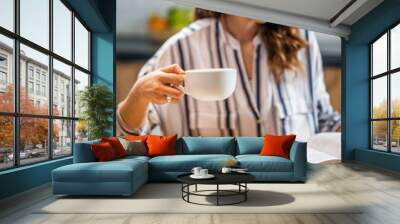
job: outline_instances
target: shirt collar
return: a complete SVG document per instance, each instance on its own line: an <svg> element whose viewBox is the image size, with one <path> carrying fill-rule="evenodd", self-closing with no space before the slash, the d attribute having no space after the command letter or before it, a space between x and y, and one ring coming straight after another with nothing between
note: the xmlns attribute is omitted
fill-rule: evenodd
<svg viewBox="0 0 400 224"><path fill-rule="evenodd" d="M234 49L240 49L240 42L228 32L224 30L221 20L219 18L218 23L218 29L220 30L221 36L220 35L221 41L222 43L226 44ZM262 43L261 33L259 31L255 36L252 41L255 47Z"/></svg>

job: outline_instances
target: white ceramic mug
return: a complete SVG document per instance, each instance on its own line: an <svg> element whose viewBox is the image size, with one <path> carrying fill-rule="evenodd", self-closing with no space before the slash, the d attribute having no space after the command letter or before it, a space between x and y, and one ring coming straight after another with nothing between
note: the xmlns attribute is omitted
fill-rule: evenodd
<svg viewBox="0 0 400 224"><path fill-rule="evenodd" d="M195 175L197 175L198 176L202 174L200 173L202 169L202 167L194 167L195 168L192 168L191 172Z"/></svg>
<svg viewBox="0 0 400 224"><path fill-rule="evenodd" d="M208 169L201 169L200 172L200 176L207 176L208 174Z"/></svg>
<svg viewBox="0 0 400 224"><path fill-rule="evenodd" d="M226 68L218 68L214 69L204 69L186 70L185 73L184 87L180 86L176 87L184 93L189 95L198 100L207 101L212 101L223 100L231 96L236 86L237 74L236 69Z"/></svg>
<svg viewBox="0 0 400 224"><path fill-rule="evenodd" d="M227 167L222 167L222 168L221 172L224 173L229 173L233 170L231 168Z"/></svg>

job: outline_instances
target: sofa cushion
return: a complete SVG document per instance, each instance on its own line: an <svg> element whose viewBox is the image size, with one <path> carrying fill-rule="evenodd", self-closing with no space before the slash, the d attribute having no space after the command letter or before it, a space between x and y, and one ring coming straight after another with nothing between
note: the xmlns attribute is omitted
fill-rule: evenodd
<svg viewBox="0 0 400 224"><path fill-rule="evenodd" d="M125 134L124 139L131 141L139 140L145 143L147 139L148 135L137 136L131 135L126 135Z"/></svg>
<svg viewBox="0 0 400 224"><path fill-rule="evenodd" d="M146 141L148 149L147 155L151 157L167 155L175 155L176 153L176 146L177 134L174 135L166 136L149 135Z"/></svg>
<svg viewBox="0 0 400 224"><path fill-rule="evenodd" d="M262 137L237 137L236 139L237 143L236 150L236 155L253 154L258 154L260 153L264 143L264 138Z"/></svg>
<svg viewBox="0 0 400 224"><path fill-rule="evenodd" d="M118 137L103 137L102 139L101 137L101 142L109 142L112 147L114 151L117 158L122 158L126 156L127 155L125 150Z"/></svg>
<svg viewBox="0 0 400 224"><path fill-rule="evenodd" d="M286 159L282 157L272 156L249 155L239 155L235 157L238 161L241 168L247 168L249 172L292 172L293 170L293 164L291 160Z"/></svg>
<svg viewBox="0 0 400 224"><path fill-rule="evenodd" d="M147 172L147 164L144 160L136 159L122 159L106 162L102 162L80 163L72 164L57 168L52 173L53 177L53 181L62 182L131 182L133 177L134 173L141 172ZM147 173L142 173L147 176Z"/></svg>
<svg viewBox="0 0 400 224"><path fill-rule="evenodd" d="M123 138L119 138L120 141L126 152L126 155L138 155L143 156L147 155L147 150L146 146L144 142L140 140L127 140Z"/></svg>
<svg viewBox="0 0 400 224"><path fill-rule="evenodd" d="M219 154L234 155L235 151L235 141L233 137L183 137L177 142L178 154L192 155L207 154Z"/></svg>
<svg viewBox="0 0 400 224"><path fill-rule="evenodd" d="M278 156L283 157L287 159L290 159L290 150L292 145L296 138L296 135L285 135L281 136L273 135L265 135L264 138L264 144L262 149L260 153L260 155L265 156Z"/></svg>
<svg viewBox="0 0 400 224"><path fill-rule="evenodd" d="M98 140L94 140L92 141L91 141L75 143L74 151L73 156L73 162L76 163L94 162L97 160L96 159L92 151L91 150L91 145L94 144L98 144L102 141Z"/></svg>
<svg viewBox="0 0 400 224"><path fill-rule="evenodd" d="M138 160L136 161L149 162L147 161L151 158L146 156L130 155L132 156L126 156L126 157L115 160L112 162L125 162L129 163L131 162L135 163L134 161Z"/></svg>
<svg viewBox="0 0 400 224"><path fill-rule="evenodd" d="M93 144L91 145L91 149L96 159L96 161L100 161L101 162L113 160L119 158L116 154L116 153L111 144L107 142L103 142L98 144Z"/></svg>
<svg viewBox="0 0 400 224"><path fill-rule="evenodd" d="M207 155L184 155L164 156L154 157L149 160L149 170L153 172L156 171L171 172L169 171L180 172L190 172L193 167L202 167L208 169L213 172L219 171L227 162L227 161L231 159L236 159L230 155L223 155L209 154Z"/></svg>

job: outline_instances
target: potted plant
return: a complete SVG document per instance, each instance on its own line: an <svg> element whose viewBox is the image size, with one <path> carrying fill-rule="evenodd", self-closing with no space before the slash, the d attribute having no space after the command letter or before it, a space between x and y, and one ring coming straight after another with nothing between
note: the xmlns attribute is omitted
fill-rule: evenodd
<svg viewBox="0 0 400 224"><path fill-rule="evenodd" d="M98 139L98 138L110 136L109 130L112 125L113 106L113 94L108 87L102 84L96 84L87 87L82 91L80 92L79 105L82 111L81 118L83 120L79 122L80 126L84 124L87 128L87 133L89 140Z"/></svg>

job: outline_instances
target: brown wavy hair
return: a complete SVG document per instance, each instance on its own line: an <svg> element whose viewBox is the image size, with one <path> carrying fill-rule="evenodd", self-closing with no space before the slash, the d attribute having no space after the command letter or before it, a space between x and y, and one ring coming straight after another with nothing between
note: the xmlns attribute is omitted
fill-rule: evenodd
<svg viewBox="0 0 400 224"><path fill-rule="evenodd" d="M268 64L270 69L276 78L279 80L281 76L286 69L296 71L303 70L303 64L299 60L298 53L303 47L308 47L308 43L300 35L299 28L290 27L272 23L266 22L261 24L260 31L264 42L268 50ZM197 8L195 10L194 19L211 18L219 18L224 15L223 13L206 10Z"/></svg>

